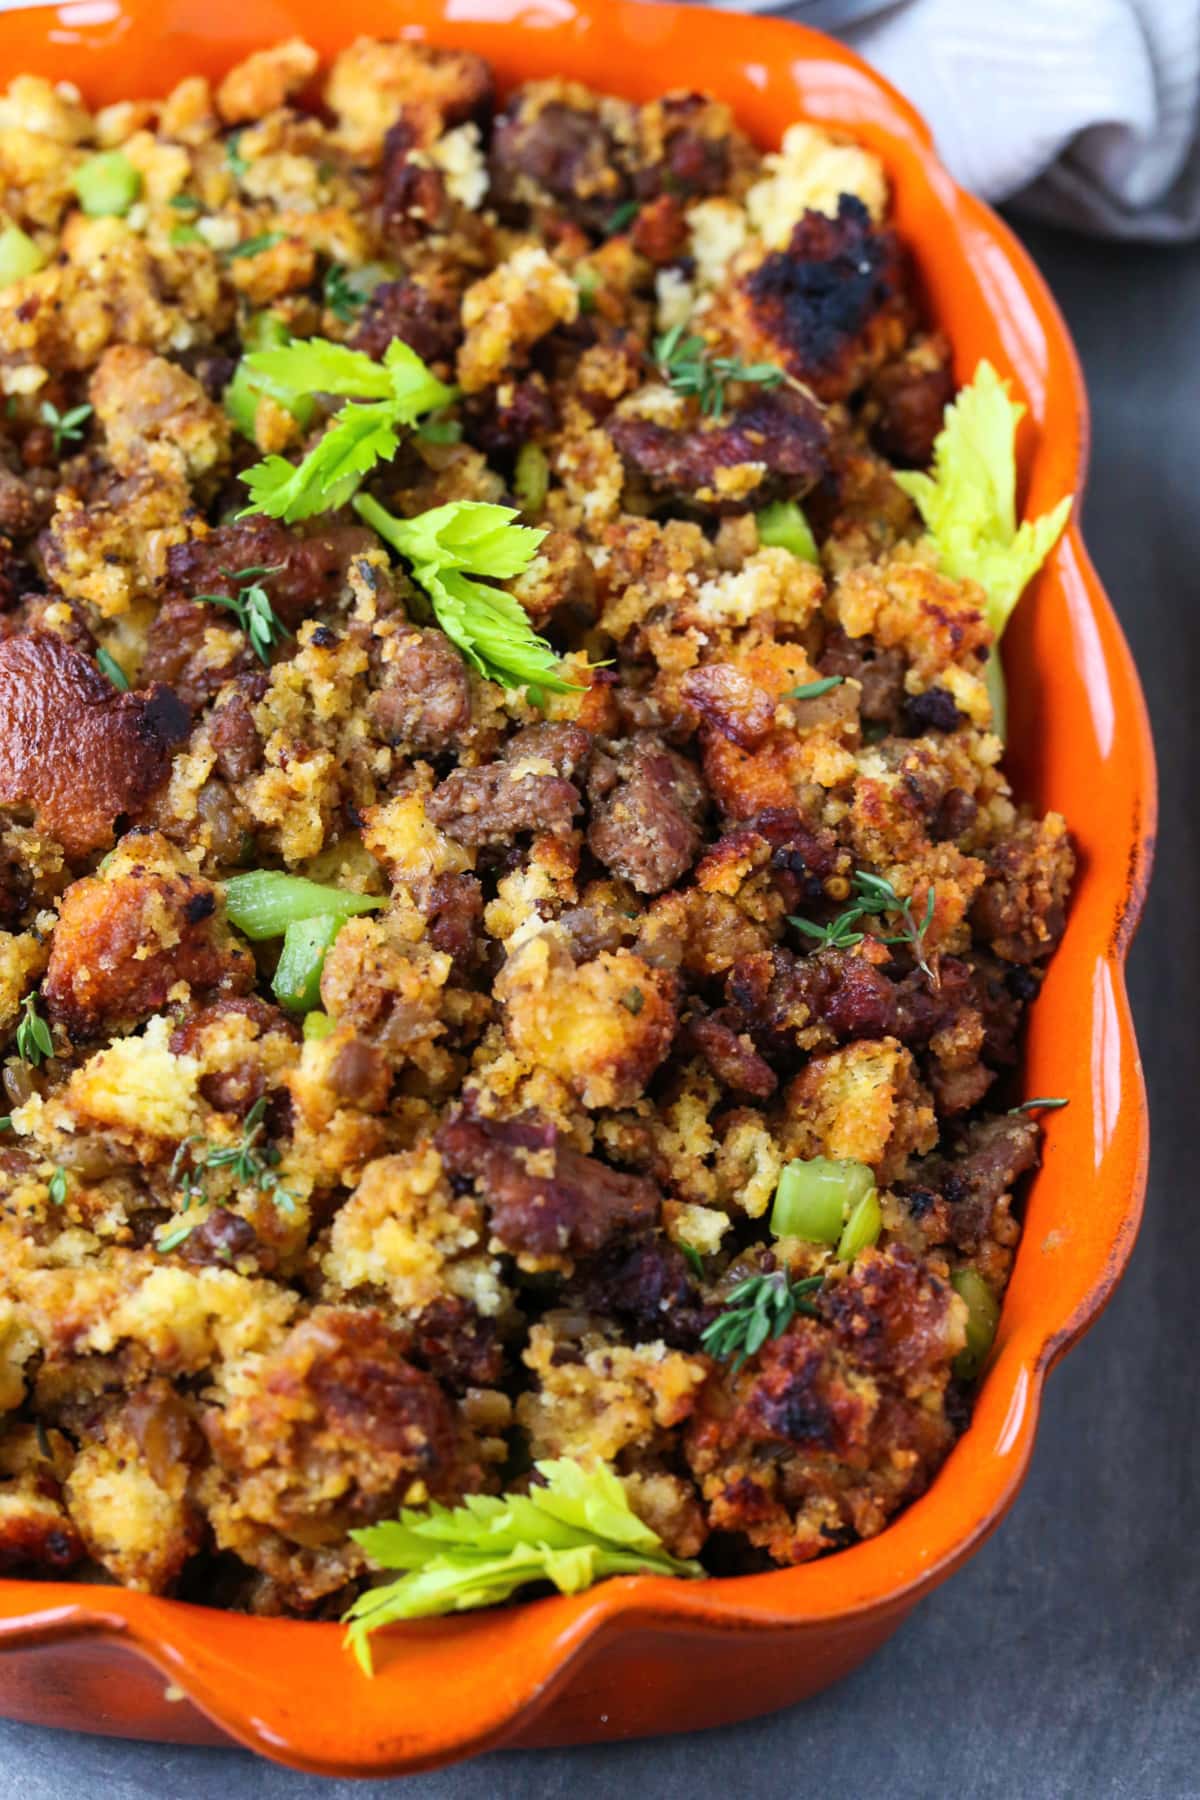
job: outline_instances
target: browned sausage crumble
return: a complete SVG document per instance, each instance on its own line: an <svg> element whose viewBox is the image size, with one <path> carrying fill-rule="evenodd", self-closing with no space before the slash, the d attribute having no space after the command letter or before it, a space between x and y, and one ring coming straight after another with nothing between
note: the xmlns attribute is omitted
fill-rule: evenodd
<svg viewBox="0 0 1200 1800"><path fill-rule="evenodd" d="M255 55L224 79L89 112L74 91L17 77L0 106L2 209L42 262L0 290L0 997L8 1128L0 1139L0 1567L49 1574L93 1564L126 1585L265 1612L337 1612L365 1577L352 1529L421 1503L522 1485L538 1457L603 1458L668 1548L720 1572L799 1562L874 1533L927 1486L969 1416L962 1271L1002 1295L1019 1235L1013 1188L1038 1159L1038 1126L1012 1106L1021 1017L1062 932L1073 857L1064 823L1013 803L982 677L990 643L980 590L942 575L892 469L925 467L953 385L948 346L923 315L876 158L807 124L763 156L716 100L680 92L642 106L553 79L500 98L474 55L361 40L318 79L316 54L295 41ZM295 409L260 391L246 436L223 403L241 354L266 328L382 354L402 339L459 395L368 476L366 491L402 519L457 500L518 504L548 535L512 591L574 687L540 695L482 679L433 623L403 565L348 507L294 524L240 514L248 466L316 443L336 403ZM272 996L278 940L250 943L226 915L224 882L244 869L278 869L379 898L329 948L309 1024ZM783 1166L817 1157L865 1164L877 1187L882 1226L858 1255L768 1230ZM788 1326L740 1365L705 1348L732 1288L772 1269L822 1281ZM680 327L736 371L708 398L671 380L655 342ZM137 172L136 199L93 217L77 203L79 168L114 150ZM762 540L759 514L774 501L802 502L820 561ZM235 604L247 580L262 579L278 629L262 655ZM864 874L890 883L897 909L834 928Z"/></svg>

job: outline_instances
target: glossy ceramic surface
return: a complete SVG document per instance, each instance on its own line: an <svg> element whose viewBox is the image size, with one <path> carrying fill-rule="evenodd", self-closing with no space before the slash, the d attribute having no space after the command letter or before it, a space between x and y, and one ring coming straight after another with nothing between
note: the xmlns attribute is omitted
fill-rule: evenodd
<svg viewBox="0 0 1200 1800"><path fill-rule="evenodd" d="M694 1585L639 1577L514 1609L410 1626L379 1643L377 1679L366 1682L343 1652L336 1626L241 1618L105 1587L0 1581L0 1711L19 1718L135 1736L201 1741L226 1734L272 1757L322 1772L383 1773L421 1769L495 1745L591 1740L723 1723L803 1698L853 1668L1000 1522L1027 1468L1046 1372L1097 1316L1125 1266L1139 1221L1148 1155L1145 1098L1122 969L1148 879L1155 817L1153 752L1136 672L1074 522L1012 624L1004 646L1010 693L1010 764L1020 796L1065 812L1080 850L1080 872L1066 937L1030 1021L1025 1091L1071 1095L1071 1107L1048 1117L1045 1164L1029 1196L1025 1233L974 1421L930 1491L878 1538L798 1570ZM904 101L839 45L788 23L678 7L593 0L343 0L334 8L314 0L78 0L0 16L3 67L77 81L92 104L165 91L186 72L218 74L252 48L297 31L328 56L360 32L398 32L480 50L506 82L558 72L641 99L674 86L704 87L726 99L764 146L800 115L850 129L884 156L894 184L897 225L915 253L931 312L953 338L960 379L985 355L1010 376L1030 409L1022 440L1027 508L1038 513L1082 483L1087 444L1086 397L1065 327L1035 269L1000 220L957 188L933 155L928 131Z"/></svg>

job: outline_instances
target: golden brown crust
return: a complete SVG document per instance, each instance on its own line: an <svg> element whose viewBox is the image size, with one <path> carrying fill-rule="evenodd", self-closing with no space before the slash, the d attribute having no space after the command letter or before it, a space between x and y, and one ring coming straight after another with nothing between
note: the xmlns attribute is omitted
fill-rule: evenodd
<svg viewBox="0 0 1200 1800"><path fill-rule="evenodd" d="M111 844L117 817L137 813L167 777L172 749L187 733L187 717L169 689L158 685L143 693L118 693L92 663L53 635L37 633L0 641L0 802L32 808L39 826L59 839L70 856L81 856Z"/></svg>
<svg viewBox="0 0 1200 1800"><path fill-rule="evenodd" d="M1074 857L1064 822L1019 812L1003 776L984 674L992 639L981 590L942 573L894 467L925 464L948 391L951 349L924 320L877 156L803 121L762 157L718 101L679 91L638 103L552 78L495 97L482 59L432 45L359 39L325 71L298 40L262 48L224 76L97 112L46 81L16 77L0 105L5 215L33 236L45 265L0 291L0 1043L9 1128L0 1139L0 1563L43 1572L81 1562L125 1584L276 1613L339 1612L370 1576L351 1530L411 1506L519 1485L529 1454L604 1459L667 1546L724 1570L798 1561L876 1532L934 1476L970 1411L956 1366L966 1309L951 1280L965 1269L1001 1297L1020 1232L1017 1184L1037 1160L1038 1126L1009 1112L1022 1016L1062 930ZM294 462L323 439L339 397L229 394L246 351L286 337L342 342L378 361L399 338L460 391L366 474L363 490L403 520L461 501L510 506L544 536L506 593L560 660L563 688L485 679L427 605L426 582L346 505L294 524L245 511L247 469L266 454ZM231 879L258 869L370 897L311 966L304 1016L278 972L283 936L247 940ZM817 1155L865 1164L878 1182L879 1238L856 1257L769 1229L784 1165ZM710 1333L743 1280L789 1276L821 1291L737 1370ZM139 178L128 213L89 218L76 203L75 170L99 149L120 151ZM781 544L773 500L801 509L815 545Z"/></svg>
<svg viewBox="0 0 1200 1800"><path fill-rule="evenodd" d="M151 833L145 841L125 839L120 868L72 883L63 898L43 987L50 1016L79 1040L126 1031L171 1001L201 1000L215 993L234 994L246 991L254 982L255 968L247 948L235 940L221 917L218 894L210 882L173 870L165 841ZM145 862L136 860L144 845Z"/></svg>

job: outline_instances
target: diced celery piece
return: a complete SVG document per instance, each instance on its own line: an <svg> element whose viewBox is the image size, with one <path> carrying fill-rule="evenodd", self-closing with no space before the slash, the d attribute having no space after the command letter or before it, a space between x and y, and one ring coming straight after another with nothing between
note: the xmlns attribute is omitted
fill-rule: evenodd
<svg viewBox="0 0 1200 1800"><path fill-rule="evenodd" d="M287 926L282 950L272 983L273 990L281 1005L291 1011L308 1013L320 1006L320 981L326 953L346 921L342 916L324 915L295 920Z"/></svg>
<svg viewBox="0 0 1200 1800"><path fill-rule="evenodd" d="M770 1220L771 1231L778 1237L795 1236L814 1243L836 1244L842 1236L847 1218L859 1203L875 1187L872 1172L866 1165L851 1161L836 1161L819 1158L791 1160L782 1170L777 1187Z"/></svg>
<svg viewBox="0 0 1200 1800"><path fill-rule="evenodd" d="M819 552L810 527L799 505L795 502L776 501L756 514L760 542L764 545L785 548L800 559L815 564L820 562Z"/></svg>
<svg viewBox="0 0 1200 1800"><path fill-rule="evenodd" d="M6 286L36 272L44 266L47 259L38 246L22 229L15 225L9 225L0 232L0 286Z"/></svg>
<svg viewBox="0 0 1200 1800"><path fill-rule="evenodd" d="M953 1372L963 1380L973 1379L982 1367L993 1344L999 1317L999 1306L986 1282L973 1268L965 1267L951 1273L951 1285L967 1304L966 1345L955 1360Z"/></svg>
<svg viewBox="0 0 1200 1800"><path fill-rule="evenodd" d="M141 174L120 150L97 153L79 167L73 178L73 185L84 212L90 216L124 216L140 195L142 181Z"/></svg>
<svg viewBox="0 0 1200 1800"><path fill-rule="evenodd" d="M516 460L514 479L514 493L523 511L533 513L539 512L545 500L549 484L549 464L544 450L535 443L526 443L521 447Z"/></svg>
<svg viewBox="0 0 1200 1800"><path fill-rule="evenodd" d="M858 1202L851 1212L837 1246L837 1255L840 1260L850 1262L863 1250L875 1244L881 1232L883 1223L881 1208L877 1191L873 1187Z"/></svg>
<svg viewBox="0 0 1200 1800"><path fill-rule="evenodd" d="M332 918L342 922L351 916L377 909L385 904L382 898L324 885L280 872L258 870L231 877L225 883L226 910L230 921L253 941L282 936L294 922L319 918Z"/></svg>

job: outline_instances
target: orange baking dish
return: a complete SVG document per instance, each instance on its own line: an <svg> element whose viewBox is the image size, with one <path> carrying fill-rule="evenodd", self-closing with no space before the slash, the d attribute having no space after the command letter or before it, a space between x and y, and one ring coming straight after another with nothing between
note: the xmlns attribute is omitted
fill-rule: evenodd
<svg viewBox="0 0 1200 1800"><path fill-rule="evenodd" d="M1103 1309L1129 1257L1140 1216L1149 1143L1144 1088L1124 984L1124 960L1150 874L1156 802L1153 754L1144 704L1127 647L1073 521L1007 633L1011 771L1018 795L1067 815L1081 858L1067 934L1031 1017L1025 1091L1070 1094L1071 1107L1048 1116L1045 1163L1029 1195L1025 1233L973 1421L928 1493L877 1538L795 1570L694 1584L626 1577L583 1594L400 1628L378 1641L376 1679L367 1681L343 1650L338 1626L242 1617L107 1587L0 1580L0 1712L19 1719L145 1738L197 1742L233 1739L289 1764L326 1773L385 1774L426 1768L491 1747L596 1740L722 1724L802 1699L857 1666L1003 1519L1029 1464L1046 1373ZM954 184L933 153L929 130L902 99L842 46L790 23L628 0L289 0L74 0L0 16L3 67L77 82L91 104L165 91L191 71L215 77L254 48L297 32L328 56L360 33L409 35L471 48L491 59L503 84L557 72L639 99L679 86L708 89L734 106L744 126L767 146L799 115L853 132L885 159L894 187L896 225L916 256L931 314L952 337L960 381L986 356L1011 380L1030 411L1022 431L1027 512L1039 513L1082 484L1089 428L1080 371L1063 323L1035 268L1003 223Z"/></svg>

